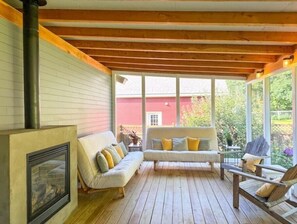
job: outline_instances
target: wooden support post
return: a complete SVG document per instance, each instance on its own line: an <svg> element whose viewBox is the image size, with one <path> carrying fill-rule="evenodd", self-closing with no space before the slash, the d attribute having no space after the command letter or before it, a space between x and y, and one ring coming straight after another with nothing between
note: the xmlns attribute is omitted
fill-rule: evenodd
<svg viewBox="0 0 297 224"><path fill-rule="evenodd" d="M238 209L239 207L239 175L233 174L233 207Z"/></svg>
<svg viewBox="0 0 297 224"><path fill-rule="evenodd" d="M247 164L246 160L243 160L242 172L246 173L247 171ZM242 181L245 181L246 179L246 177L242 176Z"/></svg>
<svg viewBox="0 0 297 224"><path fill-rule="evenodd" d="M260 167L256 166L256 171L255 172L256 176L262 177L262 167Z"/></svg>
<svg viewBox="0 0 297 224"><path fill-rule="evenodd" d="M124 187L120 187L119 190L119 194L123 197L125 197L125 191Z"/></svg>
<svg viewBox="0 0 297 224"><path fill-rule="evenodd" d="M209 162L211 170L211 172L212 172L216 171L214 169L214 162Z"/></svg>
<svg viewBox="0 0 297 224"><path fill-rule="evenodd" d="M224 169L222 168L220 168L220 179L223 180L224 180Z"/></svg>
<svg viewBox="0 0 297 224"><path fill-rule="evenodd" d="M83 180L82 176L81 175L79 170L77 170L78 181L79 181L84 192L87 192L89 189Z"/></svg>
<svg viewBox="0 0 297 224"><path fill-rule="evenodd" d="M157 162L159 161L154 160L154 171L157 171Z"/></svg>

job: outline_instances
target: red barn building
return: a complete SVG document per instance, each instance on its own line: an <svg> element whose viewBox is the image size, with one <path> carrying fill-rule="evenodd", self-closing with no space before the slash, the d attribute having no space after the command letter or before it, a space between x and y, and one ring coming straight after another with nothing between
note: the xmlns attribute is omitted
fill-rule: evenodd
<svg viewBox="0 0 297 224"><path fill-rule="evenodd" d="M174 126L176 123L176 79L171 77L157 77L150 76L145 78L145 93L146 121L148 126L158 125L169 126ZM116 88L116 106L117 126L133 127L134 129L138 126L141 127L142 123L142 100L141 77L139 76L124 75L127 80L126 84L117 83ZM180 78L180 104L181 114L184 107L191 106L192 102L192 97L210 97L211 91L211 79L185 78ZM216 83L216 92L221 94L227 91L227 87L224 80L218 80Z"/></svg>

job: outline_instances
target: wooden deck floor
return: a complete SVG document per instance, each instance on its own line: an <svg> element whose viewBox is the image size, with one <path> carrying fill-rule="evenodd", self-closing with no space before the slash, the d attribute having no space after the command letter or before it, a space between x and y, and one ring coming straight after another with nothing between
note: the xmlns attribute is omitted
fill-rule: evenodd
<svg viewBox="0 0 297 224"><path fill-rule="evenodd" d="M114 190L89 194L79 193L79 206L73 213L66 223L71 224L86 223L90 224L95 223L101 224L110 223L117 223L121 224L130 223L150 223L155 224L162 223L166 224L177 223L186 223L184 224L197 223L221 224L228 223L268 223L280 223L241 196L240 201L240 210L234 209L232 205L232 187L231 176L227 175L225 181L220 181L219 174L218 165L216 165L216 173L209 172L209 168L206 164L166 162L159 163L159 170L154 172L152 162L144 162L141 167L138 175L135 175L126 186L126 197L117 200L117 191ZM275 209L282 213L288 209L289 205L283 204ZM292 223L297 223L297 215L291 217Z"/></svg>

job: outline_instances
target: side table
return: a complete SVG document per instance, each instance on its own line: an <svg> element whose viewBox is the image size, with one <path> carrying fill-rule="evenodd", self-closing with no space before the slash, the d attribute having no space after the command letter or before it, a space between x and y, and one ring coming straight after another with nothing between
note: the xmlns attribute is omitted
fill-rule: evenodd
<svg viewBox="0 0 297 224"><path fill-rule="evenodd" d="M226 145L222 147L224 147L224 151L226 152L230 152L230 153L226 153L224 157L224 162L222 162L228 164L232 165L238 165L243 155L240 151L241 151L241 147L232 145L233 146L231 146ZM232 151L235 153L231 153ZM237 154L236 152L237 150Z"/></svg>
<svg viewBox="0 0 297 224"><path fill-rule="evenodd" d="M225 147L226 151L233 151L231 150L236 151L241 149L241 147L232 145L233 146L230 146L226 145Z"/></svg>
<svg viewBox="0 0 297 224"><path fill-rule="evenodd" d="M128 150L129 152L138 151L142 151L142 145L138 143L139 144L133 145L135 144L131 143L128 145Z"/></svg>

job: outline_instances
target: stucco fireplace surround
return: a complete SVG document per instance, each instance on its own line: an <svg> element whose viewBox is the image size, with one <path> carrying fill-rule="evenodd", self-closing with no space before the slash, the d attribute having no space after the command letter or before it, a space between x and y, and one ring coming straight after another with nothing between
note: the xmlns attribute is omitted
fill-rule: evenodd
<svg viewBox="0 0 297 224"><path fill-rule="evenodd" d="M39 151L61 145L69 145L69 177L70 181L69 185L70 195L69 193L70 200L62 206L59 211L50 218L46 223L63 223L74 209L77 205L77 142L76 144L77 136L76 126L56 126L54 127L50 127L38 129L25 129L5 131L0 131L0 167L1 173L0 190L0 223L7 223L16 224L29 222L28 217L27 194L28 194L27 183L27 173L29 168L27 166L27 157ZM52 158L56 165L59 161L59 164L50 172L54 172L55 182L63 176L62 172L65 167L62 160L63 155ZM44 169L46 166L40 166L40 169Z"/></svg>

